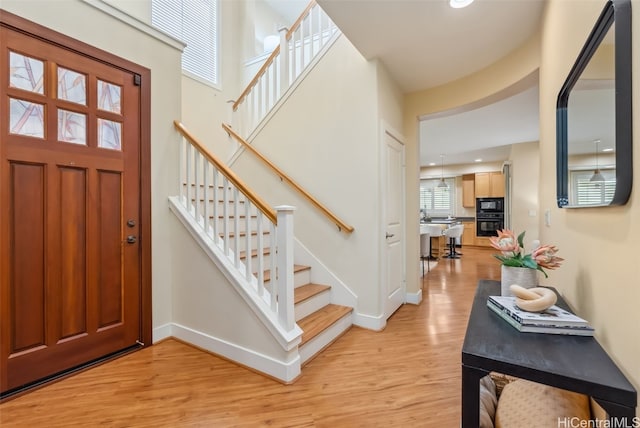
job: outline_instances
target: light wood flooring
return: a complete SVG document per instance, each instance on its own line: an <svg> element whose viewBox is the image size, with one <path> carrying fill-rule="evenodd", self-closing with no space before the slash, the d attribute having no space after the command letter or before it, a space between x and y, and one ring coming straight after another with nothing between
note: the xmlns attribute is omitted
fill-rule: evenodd
<svg viewBox="0 0 640 428"><path fill-rule="evenodd" d="M498 279L500 274L499 264L491 255L493 251L464 247L462 258L457 260L442 259L423 279L423 302L419 305L404 305L390 318L384 331L376 332L354 327L304 367L301 377L292 385L285 385L174 340L168 340L0 404L0 427L267 427L458 427L460 422L460 352L472 299L478 278Z"/></svg>

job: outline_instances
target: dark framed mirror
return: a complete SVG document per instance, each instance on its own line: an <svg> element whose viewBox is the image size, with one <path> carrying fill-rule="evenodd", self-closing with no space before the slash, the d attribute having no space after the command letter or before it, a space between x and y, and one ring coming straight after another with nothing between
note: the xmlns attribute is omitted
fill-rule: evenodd
<svg viewBox="0 0 640 428"><path fill-rule="evenodd" d="M571 208L622 205L629 200L632 183L632 84L631 43L631 0L608 0L559 93L556 112L557 126L557 202L559 207Z"/></svg>

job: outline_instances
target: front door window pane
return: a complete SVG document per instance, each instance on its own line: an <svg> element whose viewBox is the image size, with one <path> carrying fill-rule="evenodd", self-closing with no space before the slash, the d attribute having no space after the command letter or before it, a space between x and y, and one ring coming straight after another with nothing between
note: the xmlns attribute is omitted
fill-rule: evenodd
<svg viewBox="0 0 640 428"><path fill-rule="evenodd" d="M18 99L9 98L10 122L9 133L14 134L40 138L44 138L44 105Z"/></svg>
<svg viewBox="0 0 640 428"><path fill-rule="evenodd" d="M58 99L64 100L83 105L86 105L86 76L76 72L60 67L58 69Z"/></svg>
<svg viewBox="0 0 640 428"><path fill-rule="evenodd" d="M86 145L86 115L65 110L59 109L58 112L58 140L61 141L77 144Z"/></svg>
<svg viewBox="0 0 640 428"><path fill-rule="evenodd" d="M104 81L98 80L98 108L102 110L120 114L121 110L121 87Z"/></svg>
<svg viewBox="0 0 640 428"><path fill-rule="evenodd" d="M9 85L12 87L40 94L44 94L44 62L36 59L19 54L14 52L10 52L10 80Z"/></svg>
<svg viewBox="0 0 640 428"><path fill-rule="evenodd" d="M116 150L121 150L121 123L107 120L103 119L98 119L98 147L111 149Z"/></svg>

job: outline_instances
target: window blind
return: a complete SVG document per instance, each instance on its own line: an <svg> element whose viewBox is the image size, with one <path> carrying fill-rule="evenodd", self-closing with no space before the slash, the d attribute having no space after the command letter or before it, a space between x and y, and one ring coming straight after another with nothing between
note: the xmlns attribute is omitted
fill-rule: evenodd
<svg viewBox="0 0 640 428"><path fill-rule="evenodd" d="M439 179L421 180L420 185L420 209L426 210L427 214L432 216L437 215L452 215L454 210L455 196L455 180L452 178L448 178L444 180L448 187L444 188L436 187L440 181Z"/></svg>
<svg viewBox="0 0 640 428"><path fill-rule="evenodd" d="M213 85L219 85L218 60L218 12L219 0L152 0L152 25L187 44L182 57L182 66L183 70Z"/></svg>
<svg viewBox="0 0 640 428"><path fill-rule="evenodd" d="M603 182L595 182L589 181L594 171L572 171L571 176L572 188L575 202L579 206L598 205L609 204L614 197L616 183L615 170L602 170L601 172L605 179Z"/></svg>

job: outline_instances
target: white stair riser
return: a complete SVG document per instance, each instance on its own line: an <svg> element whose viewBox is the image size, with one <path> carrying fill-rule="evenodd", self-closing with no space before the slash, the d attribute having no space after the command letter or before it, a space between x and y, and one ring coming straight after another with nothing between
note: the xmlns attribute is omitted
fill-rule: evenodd
<svg viewBox="0 0 640 428"><path fill-rule="evenodd" d="M310 282L310 272L309 268L298 272L294 272L294 287L297 287L311 283ZM270 282L270 281L266 282L265 281L265 286L268 287Z"/></svg>
<svg viewBox="0 0 640 428"><path fill-rule="evenodd" d="M315 312L319 310L325 306L331 304L331 296L330 289L328 289L303 301L295 305L295 318L296 322Z"/></svg>
<svg viewBox="0 0 640 428"><path fill-rule="evenodd" d="M335 323L333 325L299 348L299 353L302 364L303 364L316 355L330 344L348 329L352 326L352 313L349 313Z"/></svg>

